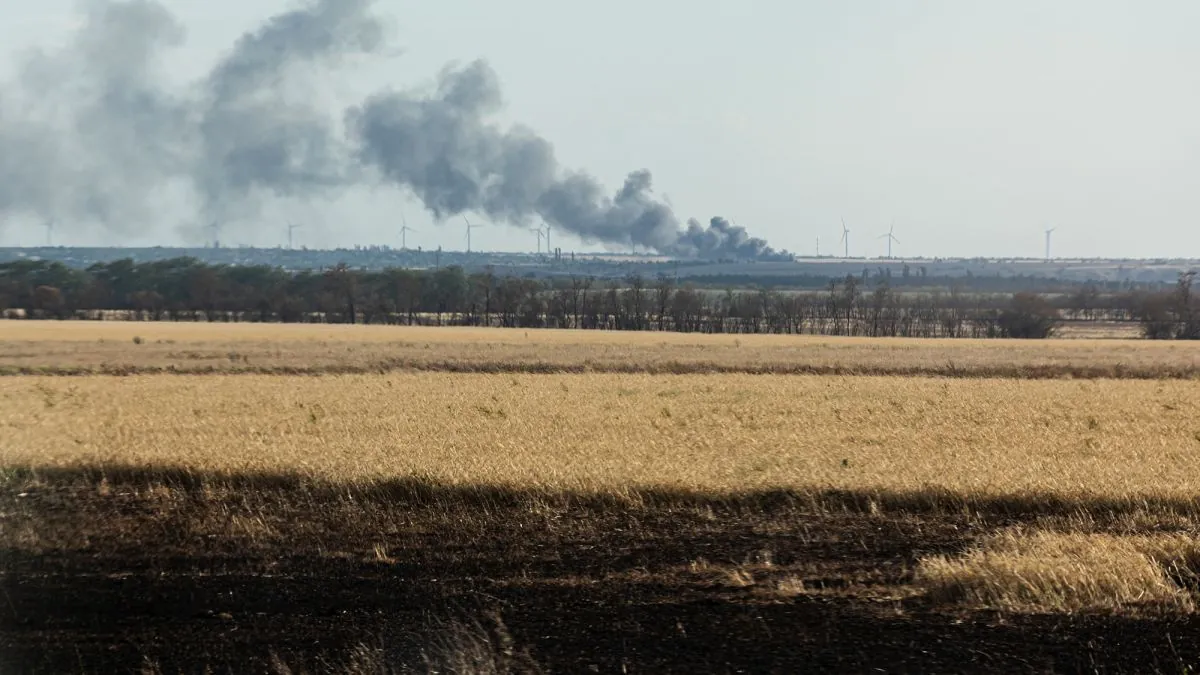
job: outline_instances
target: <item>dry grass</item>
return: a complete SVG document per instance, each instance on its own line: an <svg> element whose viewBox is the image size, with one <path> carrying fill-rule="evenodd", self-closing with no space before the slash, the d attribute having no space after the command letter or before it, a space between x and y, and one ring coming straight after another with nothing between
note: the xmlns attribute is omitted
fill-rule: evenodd
<svg viewBox="0 0 1200 675"><path fill-rule="evenodd" d="M1192 536L1180 534L1125 536L1102 533L1027 532L1018 530L993 535L960 557L933 556L922 561L917 571L917 580L934 600L1002 610L1052 612L1145 610L1152 611L1194 611L1194 597L1185 586L1193 585L1200 556L1200 542Z"/></svg>
<svg viewBox="0 0 1200 675"><path fill-rule="evenodd" d="M950 491L976 501L1003 495L1193 500L1200 491L1200 404L1195 383L1184 381L949 380L924 378L595 375L447 375L434 372L324 377L229 375L59 378L32 376L0 379L0 466L166 466L213 472L295 473L337 481L419 477L454 485L487 485L612 492L644 488L740 492L781 488L803 490Z"/></svg>
<svg viewBox="0 0 1200 675"><path fill-rule="evenodd" d="M1062 377L1193 378L1200 374L1200 344L1123 340L1000 341L842 338L772 335L701 335L672 333L309 325L105 322L0 321L0 374L117 374L166 372L316 373L361 373L412 370L471 372L626 372L669 373L712 372L977 376L1032 378Z"/></svg>

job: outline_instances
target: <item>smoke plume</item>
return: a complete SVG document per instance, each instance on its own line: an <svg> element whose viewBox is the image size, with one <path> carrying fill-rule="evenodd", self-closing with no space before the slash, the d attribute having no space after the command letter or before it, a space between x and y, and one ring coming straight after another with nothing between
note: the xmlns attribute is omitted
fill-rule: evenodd
<svg viewBox="0 0 1200 675"><path fill-rule="evenodd" d="M90 4L72 44L57 52L33 51L20 62L15 81L0 90L0 213L20 212L70 224L81 219L97 221L118 232L130 231L154 217L154 188L189 171L189 107L158 84L154 64L165 49L181 44L184 30L162 6L145 0L120 3Z"/></svg>
<svg viewBox="0 0 1200 675"><path fill-rule="evenodd" d="M330 114L306 95L305 84L324 74L345 55L376 52L384 43L381 23L369 14L370 0L323 0L272 18L255 32L244 34L204 80L199 105L198 134L201 147L195 179L207 213L219 216L223 205L243 200L258 191L287 196L344 187L347 179L341 133Z"/></svg>
<svg viewBox="0 0 1200 675"><path fill-rule="evenodd" d="M632 171L618 191L609 193L593 176L559 166L551 143L524 126L502 127L492 120L503 104L498 76L483 60L444 69L429 88L379 92L340 114L315 94L351 56L378 54L388 46L383 22L372 11L372 0L316 0L277 16L239 38L210 71L185 87L171 88L156 67L166 52L184 43L184 29L164 6L152 0L97 0L88 3L81 27L67 46L55 52L36 51L20 61L17 77L0 89L0 215L21 214L67 224L89 222L121 235L146 227L162 211L164 195L188 194L198 212L192 229L252 216L264 197L337 197L348 187L383 182L411 191L438 220L469 212L521 226L540 221L589 241L641 247L680 257L771 259L789 256L722 218L683 225L668 205L654 195L650 171Z"/></svg>
<svg viewBox="0 0 1200 675"><path fill-rule="evenodd" d="M653 195L651 173L645 169L630 173L621 189L610 197L596 179L584 173L568 171L559 166L550 143L525 127L502 128L489 119L503 104L497 74L485 63L478 60L462 68L443 70L431 92L417 90L381 93L349 112L346 125L364 164L376 167L385 179L410 188L436 217L443 218L469 211L487 214L490 218L522 224L534 217L591 241L636 245L677 256L758 258L787 257L723 218L713 218L707 229L692 220L685 231L670 207Z"/></svg>

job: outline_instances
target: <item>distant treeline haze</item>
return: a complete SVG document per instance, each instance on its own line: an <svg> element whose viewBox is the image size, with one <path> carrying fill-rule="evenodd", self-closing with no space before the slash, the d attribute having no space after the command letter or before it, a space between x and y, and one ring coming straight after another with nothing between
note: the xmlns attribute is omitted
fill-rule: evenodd
<svg viewBox="0 0 1200 675"><path fill-rule="evenodd" d="M140 264L127 260L98 264L81 271L57 262L23 261L0 265L0 311L10 317L73 319L99 318L102 312L120 311L142 320L298 322L447 325L732 333L769 333L867 336L1040 338L1052 335L1063 320L1139 322L1146 337L1161 339L1200 339L1200 301L1192 290L1193 274L1184 274L1170 290L1105 291L1088 284L1064 294L965 292L955 289L920 293L895 291L885 275L868 280L856 275L830 281L826 290L802 293L749 287L715 292L679 282L672 276L602 280L578 276L544 280L485 272L469 273L458 267L423 270L358 271L342 265L322 271L291 272L269 266L215 266L184 258Z"/></svg>

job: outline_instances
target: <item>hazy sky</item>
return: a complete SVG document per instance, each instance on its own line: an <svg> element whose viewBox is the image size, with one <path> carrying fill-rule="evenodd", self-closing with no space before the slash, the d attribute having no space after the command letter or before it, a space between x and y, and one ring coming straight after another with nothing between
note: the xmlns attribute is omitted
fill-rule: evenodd
<svg viewBox="0 0 1200 675"><path fill-rule="evenodd" d="M1042 255L1044 227L1055 226L1054 253L1063 256L1200 256L1200 41L1200 4L1193 0L825 1L750 0L699 3L680 0L609 0L600 4L543 0L378 1L376 10L389 18L400 54L356 63L351 77L329 83L332 110L352 103L376 89L422 84L448 62L485 58L499 74L506 103L502 119L526 124L554 143L561 164L590 172L614 190L632 169L651 169L657 189L683 218L724 215L777 246L808 255L819 235L822 253L839 249L840 217L850 226L852 255L881 255L886 247L877 237L896 219L896 255ZM415 202L406 203L395 189L381 188L317 207L273 204L261 224L224 237L227 243L271 244L286 240L280 217L305 223L297 241L313 246L396 243L400 208L420 234L410 234L409 245L464 247L460 221L437 228ZM281 0L170 0L164 3L187 29L186 41L166 65L182 86L206 70L240 35L291 4ZM0 0L0 41L6 56L63 43L78 22L75 0ZM499 225L474 232L474 248L533 250L534 234ZM45 230L28 224L0 231L0 244L39 244ZM177 230L168 225L130 238L131 243L178 243ZM89 229L59 243L103 243L103 233ZM567 250L581 245L562 236L555 243ZM189 217L179 211L164 213L164 222ZM1 61L7 79L14 59Z"/></svg>

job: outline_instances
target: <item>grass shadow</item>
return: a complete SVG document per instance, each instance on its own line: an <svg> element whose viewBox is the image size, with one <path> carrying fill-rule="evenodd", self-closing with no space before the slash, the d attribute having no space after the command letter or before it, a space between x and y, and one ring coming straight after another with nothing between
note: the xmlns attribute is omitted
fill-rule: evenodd
<svg viewBox="0 0 1200 675"><path fill-rule="evenodd" d="M185 495L211 495L215 490L237 496L279 499L291 495L318 502L352 499L368 504L408 505L413 507L458 506L469 509L551 507L597 510L714 509L719 511L796 512L990 517L1017 520L1047 517L1118 517L1136 514L1190 517L1200 516L1200 499L1151 495L1117 496L1084 492L1073 493L1030 491L994 494L962 492L936 487L911 490L865 489L769 489L728 492L634 485L608 491L588 491L487 484L452 484L428 477L411 476L371 480L339 481L314 477L297 472L251 472L199 471L185 466L108 464L67 467L23 465L0 469L0 491L86 490L102 484L111 490L142 490L161 486Z"/></svg>

